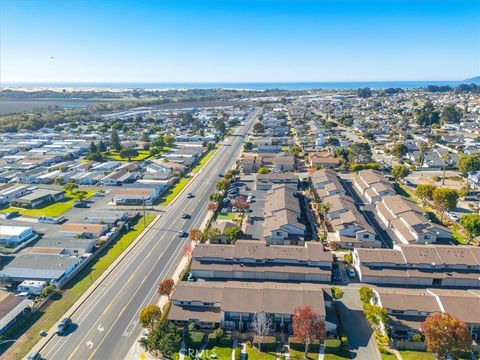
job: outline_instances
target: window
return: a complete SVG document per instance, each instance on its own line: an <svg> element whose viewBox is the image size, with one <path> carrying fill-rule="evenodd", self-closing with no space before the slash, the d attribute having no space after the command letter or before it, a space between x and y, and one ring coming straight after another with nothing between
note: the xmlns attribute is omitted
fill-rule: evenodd
<svg viewBox="0 0 480 360"><path fill-rule="evenodd" d="M368 239L369 238L369 234L363 234L362 237L364 239Z"/></svg>
<svg viewBox="0 0 480 360"><path fill-rule="evenodd" d="M278 231L276 233L277 236L282 236L282 232Z"/></svg>

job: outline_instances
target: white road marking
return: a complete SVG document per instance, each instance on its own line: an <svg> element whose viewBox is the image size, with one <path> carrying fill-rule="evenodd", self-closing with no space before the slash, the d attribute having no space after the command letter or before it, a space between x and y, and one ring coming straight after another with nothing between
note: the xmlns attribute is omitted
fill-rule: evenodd
<svg viewBox="0 0 480 360"><path fill-rule="evenodd" d="M92 349L94 344L93 343L92 341L88 341L86 344L88 348L89 347L91 349Z"/></svg>

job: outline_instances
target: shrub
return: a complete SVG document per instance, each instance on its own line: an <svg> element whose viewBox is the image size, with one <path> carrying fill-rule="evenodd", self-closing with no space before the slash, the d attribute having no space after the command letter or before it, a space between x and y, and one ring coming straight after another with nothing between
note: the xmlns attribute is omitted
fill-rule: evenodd
<svg viewBox="0 0 480 360"><path fill-rule="evenodd" d="M422 335L418 333L414 333L416 334L413 334L411 338L412 342L422 342Z"/></svg>
<svg viewBox="0 0 480 360"><path fill-rule="evenodd" d="M44 298L48 296L55 288L55 286L53 285L47 285L47 287L46 285L42 291L42 294L41 294Z"/></svg>
<svg viewBox="0 0 480 360"><path fill-rule="evenodd" d="M341 338L342 346L347 346L348 344L348 340L347 336L342 336Z"/></svg>
<svg viewBox="0 0 480 360"><path fill-rule="evenodd" d="M246 344L247 348L251 348L252 347L252 343L250 340L246 342Z"/></svg>
<svg viewBox="0 0 480 360"><path fill-rule="evenodd" d="M324 341L325 352L328 353L335 354L339 354L340 351L342 346L342 342L338 339L328 339Z"/></svg>
<svg viewBox="0 0 480 360"><path fill-rule="evenodd" d="M379 346L379 349L380 353L387 355L391 355L392 353L386 348L382 346Z"/></svg>
<svg viewBox="0 0 480 360"><path fill-rule="evenodd" d="M235 360L241 360L241 350L240 348L236 348L235 351Z"/></svg>

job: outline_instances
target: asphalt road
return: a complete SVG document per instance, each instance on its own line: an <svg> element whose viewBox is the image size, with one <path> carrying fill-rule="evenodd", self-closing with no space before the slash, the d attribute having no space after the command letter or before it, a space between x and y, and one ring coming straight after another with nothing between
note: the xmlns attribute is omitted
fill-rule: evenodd
<svg viewBox="0 0 480 360"><path fill-rule="evenodd" d="M141 327L138 323L139 309L158 300L157 287L160 281L171 276L182 256L182 249L188 239L178 237L178 231L199 227L207 214L208 196L214 191L218 173L223 173L233 165L242 147L243 137L254 123L253 114L245 126L240 127L234 136L229 137L186 188L184 194L172 204L160 219L152 223L151 229L142 240L123 260L116 268L72 315L73 326L68 335L61 337L55 335L40 351L44 359L123 359L140 333ZM191 219L184 220L179 217L182 212L191 213ZM197 195L192 199L187 199L185 195L188 191Z"/></svg>

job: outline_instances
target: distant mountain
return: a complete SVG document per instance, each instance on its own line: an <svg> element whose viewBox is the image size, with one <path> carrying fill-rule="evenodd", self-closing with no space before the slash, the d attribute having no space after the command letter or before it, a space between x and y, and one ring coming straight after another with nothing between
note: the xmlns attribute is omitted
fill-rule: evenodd
<svg viewBox="0 0 480 360"><path fill-rule="evenodd" d="M480 84L480 76L476 76L476 77L469 78L462 81L460 82L465 83L475 83Z"/></svg>

